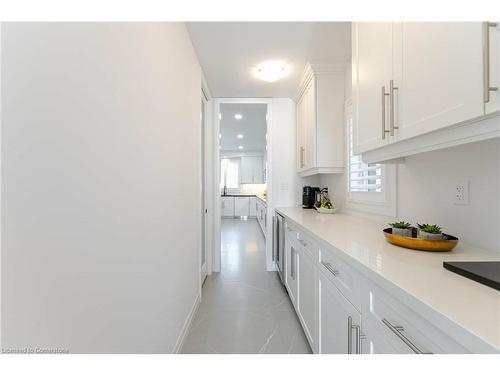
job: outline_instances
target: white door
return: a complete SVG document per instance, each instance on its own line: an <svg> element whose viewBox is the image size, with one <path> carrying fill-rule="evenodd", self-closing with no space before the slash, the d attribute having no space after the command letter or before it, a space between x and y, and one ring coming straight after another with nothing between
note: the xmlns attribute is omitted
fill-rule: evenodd
<svg viewBox="0 0 500 375"><path fill-rule="evenodd" d="M339 291L326 275L319 271L319 308L320 353L327 354L354 354L362 352L362 348L356 344L359 343L358 336L362 333L355 327L360 327L361 323L361 317L358 311L354 307Z"/></svg>
<svg viewBox="0 0 500 375"><path fill-rule="evenodd" d="M496 22L493 22L489 24L485 24L484 36L489 38L489 61L485 62L485 67L487 62L489 64L489 82L485 82L489 88L497 88L496 91L489 90L489 99L485 105L486 113L492 113L500 110L500 23Z"/></svg>
<svg viewBox="0 0 500 375"><path fill-rule="evenodd" d="M484 111L483 94L483 74L482 27L480 22L405 22L394 24L394 84L398 89L394 91L395 126L400 126L395 132L395 140L406 139L483 115Z"/></svg>
<svg viewBox="0 0 500 375"><path fill-rule="evenodd" d="M234 198L232 197L222 197L221 200L221 207L222 217L234 217Z"/></svg>
<svg viewBox="0 0 500 375"><path fill-rule="evenodd" d="M392 63L393 53L392 49L393 31L393 24L389 22L361 22L353 24L352 37L352 78L353 90L352 94L353 104L353 143L354 155L380 147L388 143L390 137L383 131L388 130L388 109L389 101L387 96L383 95L381 88L385 87L385 94L389 89L389 83L392 78Z"/></svg>
<svg viewBox="0 0 500 375"><path fill-rule="evenodd" d="M289 295L291 302L295 307L297 303L297 290L298 268L298 259L297 255L296 246L291 242L285 239L285 250L286 254L285 257L286 261L285 272L285 282Z"/></svg>
<svg viewBox="0 0 500 375"><path fill-rule="evenodd" d="M250 204L250 198L246 197L235 197L234 200L234 216L249 216Z"/></svg>
<svg viewBox="0 0 500 375"><path fill-rule="evenodd" d="M298 308L304 328L305 334L314 353L318 352L317 331L317 307L318 303L317 294L317 275L312 256L306 249L298 247L298 254L300 269L298 275Z"/></svg>

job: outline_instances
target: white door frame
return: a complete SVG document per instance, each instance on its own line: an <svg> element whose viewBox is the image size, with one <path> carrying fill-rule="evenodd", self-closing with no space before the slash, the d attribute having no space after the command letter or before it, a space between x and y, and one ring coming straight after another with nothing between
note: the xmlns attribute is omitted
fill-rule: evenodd
<svg viewBox="0 0 500 375"><path fill-rule="evenodd" d="M272 151L271 147L272 111L272 98L215 98L213 102L211 146L212 151L211 156L213 183L212 185L213 193L210 199L213 203L213 216L210 218L213 224L211 235L213 239L212 264L212 272L220 272L221 268L221 207L220 184L220 154L219 143L220 123L219 116L221 104L266 104L267 106L267 175L267 213L266 242L266 270L271 271L277 270L272 259L272 214L270 214L272 205L271 187L272 181Z"/></svg>
<svg viewBox="0 0 500 375"><path fill-rule="evenodd" d="M203 243L199 244L205 249L205 269L202 269L202 254L199 250L199 293L201 299L202 293L202 287L204 280L203 274L209 276L212 272L213 234L212 206L213 208L212 176L211 172L212 166L212 140L211 142L213 118L212 117L212 103L210 91L202 73L201 92L201 100L205 101L204 114L204 130L200 128L203 145L203 154L201 158L201 167L204 171L200 177L200 187L202 190L204 206L202 209L202 215L204 215L202 222L204 226L204 238L202 238Z"/></svg>

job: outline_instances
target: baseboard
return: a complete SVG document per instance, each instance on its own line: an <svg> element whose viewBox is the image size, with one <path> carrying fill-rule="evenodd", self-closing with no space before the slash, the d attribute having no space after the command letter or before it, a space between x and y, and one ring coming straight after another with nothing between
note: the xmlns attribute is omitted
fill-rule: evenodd
<svg viewBox="0 0 500 375"><path fill-rule="evenodd" d="M190 312L187 316L179 336L172 352L172 354L178 354L180 353L185 341L186 337L195 315L199 307L200 303L200 296L198 293L195 300Z"/></svg>

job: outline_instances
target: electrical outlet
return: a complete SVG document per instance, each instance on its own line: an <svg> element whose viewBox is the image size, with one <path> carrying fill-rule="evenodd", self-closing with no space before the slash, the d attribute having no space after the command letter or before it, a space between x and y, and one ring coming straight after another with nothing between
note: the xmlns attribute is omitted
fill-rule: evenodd
<svg viewBox="0 0 500 375"><path fill-rule="evenodd" d="M469 203L469 181L465 181L457 184L454 189L454 204L459 205L468 205Z"/></svg>

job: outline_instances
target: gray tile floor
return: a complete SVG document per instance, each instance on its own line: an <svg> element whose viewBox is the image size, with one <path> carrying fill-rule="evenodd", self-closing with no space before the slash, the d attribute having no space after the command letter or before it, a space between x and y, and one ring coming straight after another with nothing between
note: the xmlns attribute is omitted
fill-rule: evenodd
<svg viewBox="0 0 500 375"><path fill-rule="evenodd" d="M223 219L221 239L221 272L210 275L204 283L202 301L189 332L182 350L183 353L277 353L311 353L310 349L297 317L276 272L267 272L265 268L265 249L264 238L256 220Z"/></svg>

